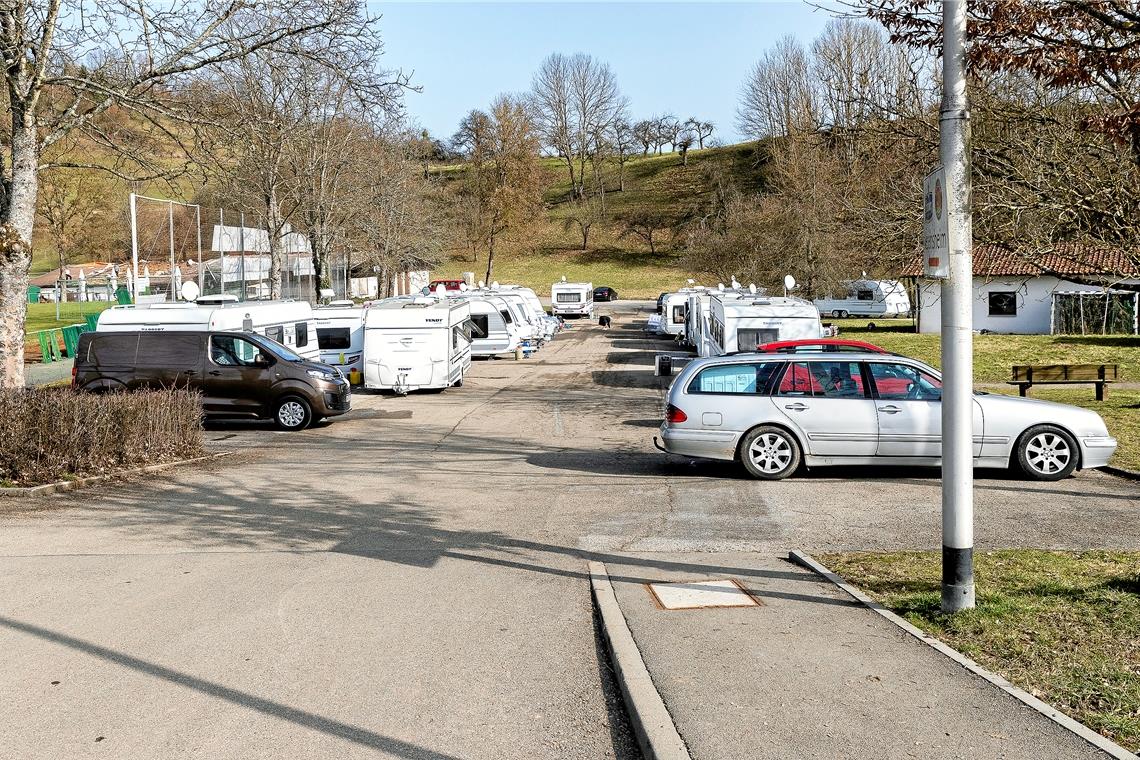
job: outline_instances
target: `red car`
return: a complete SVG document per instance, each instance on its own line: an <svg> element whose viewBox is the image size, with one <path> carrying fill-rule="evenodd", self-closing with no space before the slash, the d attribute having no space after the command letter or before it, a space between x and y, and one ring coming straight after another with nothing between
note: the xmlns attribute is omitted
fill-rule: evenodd
<svg viewBox="0 0 1140 760"><path fill-rule="evenodd" d="M828 338L817 338L780 341L763 344L757 347L757 352L766 353L838 352L865 352L886 354L892 353L882 348L862 341Z"/></svg>
<svg viewBox="0 0 1140 760"><path fill-rule="evenodd" d="M460 285L464 283L464 280L460 279L441 279L431 281L428 286L429 290L434 292L439 285L443 285L446 291L452 291L456 292L460 291Z"/></svg>

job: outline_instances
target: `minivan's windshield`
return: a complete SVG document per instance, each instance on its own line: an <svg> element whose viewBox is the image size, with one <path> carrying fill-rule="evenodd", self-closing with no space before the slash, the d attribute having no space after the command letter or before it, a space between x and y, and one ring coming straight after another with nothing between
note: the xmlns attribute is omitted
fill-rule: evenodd
<svg viewBox="0 0 1140 760"><path fill-rule="evenodd" d="M305 360L300 356L288 348L273 340L263 336L251 332L248 337L251 341L283 360L291 362L300 362Z"/></svg>

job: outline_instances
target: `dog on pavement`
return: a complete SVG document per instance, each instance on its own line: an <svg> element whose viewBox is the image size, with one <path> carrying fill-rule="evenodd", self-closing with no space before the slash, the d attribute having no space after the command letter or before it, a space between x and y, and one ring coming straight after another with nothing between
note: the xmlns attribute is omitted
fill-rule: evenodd
<svg viewBox="0 0 1140 760"><path fill-rule="evenodd" d="M611 325L611 317L603 315L598 318L598 323L601 327L605 329L609 329Z"/></svg>

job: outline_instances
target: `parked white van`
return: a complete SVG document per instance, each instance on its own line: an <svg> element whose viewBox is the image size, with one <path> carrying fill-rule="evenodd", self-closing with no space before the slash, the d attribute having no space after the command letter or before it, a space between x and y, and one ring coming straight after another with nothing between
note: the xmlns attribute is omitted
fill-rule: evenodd
<svg viewBox="0 0 1140 760"><path fill-rule="evenodd" d="M845 298L834 298L816 299L814 303L820 312L836 318L842 318L850 316L897 317L909 315L911 308L911 303L905 286L897 280L878 280L860 279L844 283L849 291Z"/></svg>
<svg viewBox="0 0 1140 760"><path fill-rule="evenodd" d="M363 376L363 359L364 337L363 320L365 309L351 301L333 303L313 310L317 342L322 362L339 368L342 374L354 384L362 383Z"/></svg>
<svg viewBox="0 0 1140 760"><path fill-rule="evenodd" d="M556 316L591 316L593 309L593 283L572 283L563 281L552 284L551 293L552 314Z"/></svg>
<svg viewBox="0 0 1140 760"><path fill-rule="evenodd" d="M471 363L470 332L471 305L465 300L451 300L432 297L417 297L408 299L394 299L376 302L364 311L364 386L376 390L393 390L402 394L421 389L441 389L461 385Z"/></svg>
<svg viewBox="0 0 1140 760"><path fill-rule="evenodd" d="M235 332L253 332L267 337L287 347L306 360L320 361L320 354L316 337L314 315L310 305L303 301L245 301L212 299L207 303L181 302L115 306L100 313L96 332L168 331Z"/></svg>
<svg viewBox="0 0 1140 760"><path fill-rule="evenodd" d="M710 339L707 344L712 356L756 350L758 345L776 341L823 337L823 330L818 311L810 301L792 297L771 297L713 294L710 300Z"/></svg>

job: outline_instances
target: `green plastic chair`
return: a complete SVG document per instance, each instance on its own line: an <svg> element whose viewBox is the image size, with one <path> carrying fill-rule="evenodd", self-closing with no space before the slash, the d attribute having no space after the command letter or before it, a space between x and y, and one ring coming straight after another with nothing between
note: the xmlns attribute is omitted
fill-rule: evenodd
<svg viewBox="0 0 1140 760"><path fill-rule="evenodd" d="M97 325L99 317L99 314L85 314L86 328L87 331L94 331L97 329Z"/></svg>
<svg viewBox="0 0 1140 760"><path fill-rule="evenodd" d="M37 336L40 345L43 363L50 363L54 361L55 357L50 344L49 331L38 331Z"/></svg>
<svg viewBox="0 0 1140 760"><path fill-rule="evenodd" d="M63 338L65 348L66 356L73 359L77 354L79 338L81 333L82 325L73 325L62 328Z"/></svg>

